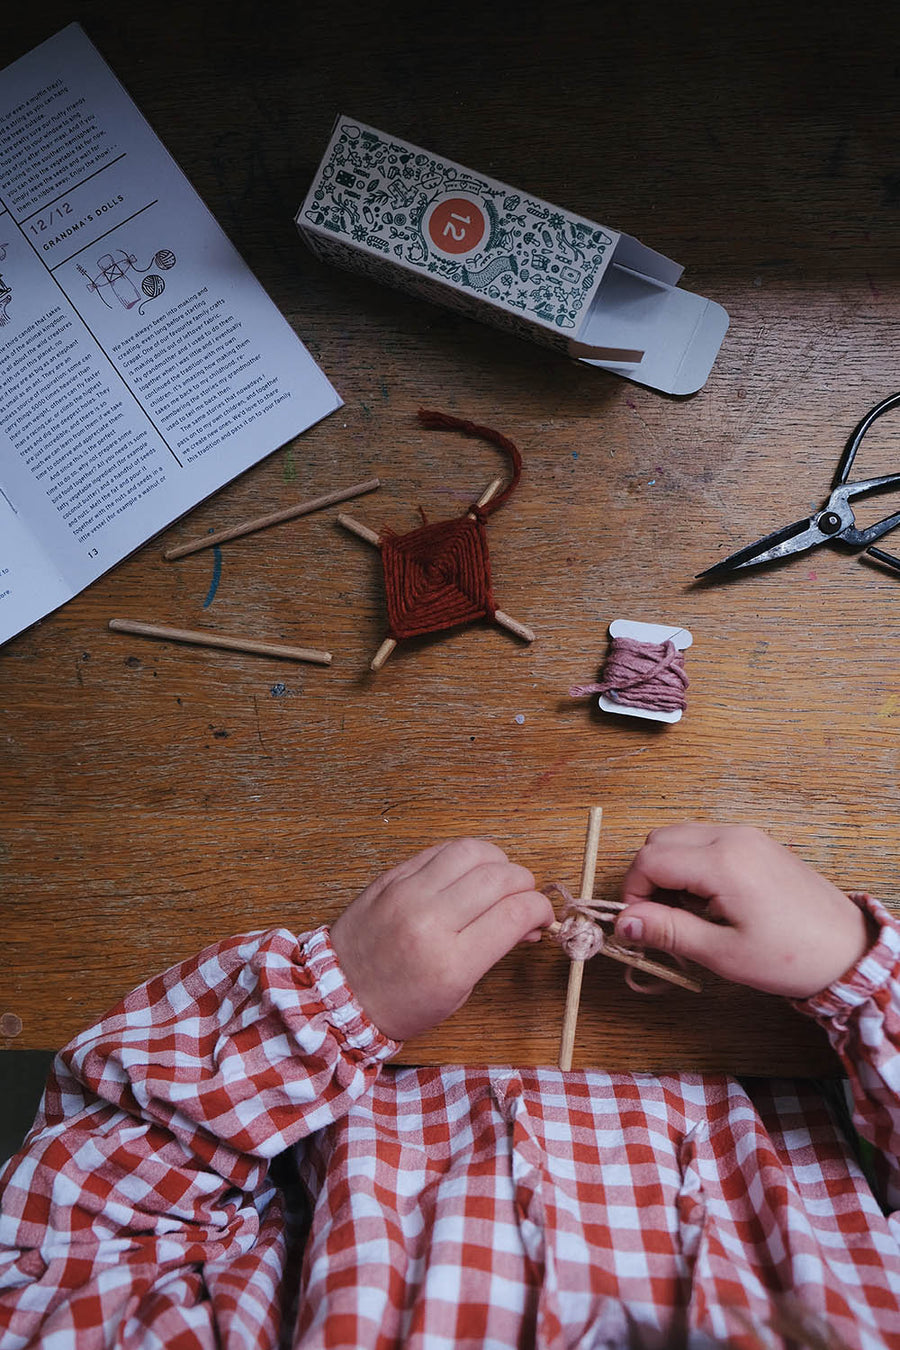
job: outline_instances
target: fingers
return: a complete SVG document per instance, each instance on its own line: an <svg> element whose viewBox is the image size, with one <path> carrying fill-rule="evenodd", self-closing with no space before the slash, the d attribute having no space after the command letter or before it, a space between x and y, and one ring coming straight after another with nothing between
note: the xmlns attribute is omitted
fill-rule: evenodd
<svg viewBox="0 0 900 1350"><path fill-rule="evenodd" d="M555 920L554 910L547 897L533 888L505 895L484 910L465 927L459 935L460 944L464 944L474 963L472 978L473 983L521 941L539 941L543 929Z"/></svg>
<svg viewBox="0 0 900 1350"><path fill-rule="evenodd" d="M503 865L507 863L506 853L489 841L481 838L468 837L448 841L425 850L397 868L389 875L392 881L413 879L431 893L437 893L454 885L467 874L478 868L492 864Z"/></svg>
<svg viewBox="0 0 900 1350"><path fill-rule="evenodd" d="M506 853L485 839L464 838L446 842L427 850L398 867L382 879L384 887L402 882L411 902L439 907L451 930L460 931L504 897L535 890L534 876L528 869L508 861Z"/></svg>
<svg viewBox="0 0 900 1350"><path fill-rule="evenodd" d="M627 904L654 898L659 891L685 892L708 901L719 895L726 877L727 863L720 845L728 829L733 836L737 828L697 823L686 823L652 831L633 861L622 883L622 899Z"/></svg>
<svg viewBox="0 0 900 1350"><path fill-rule="evenodd" d="M458 875L462 866L471 867L483 861L494 860L505 861L506 856L499 848L488 841L474 838L449 840L431 846L399 864L373 882L371 888L373 894L379 893L389 886L410 878L417 878L423 885L433 889L441 889Z"/></svg>
<svg viewBox="0 0 900 1350"><path fill-rule="evenodd" d="M374 879L364 890L361 897L367 905L377 902L385 892L395 892L400 884L422 898L435 895L472 867L486 861L506 861L506 854L487 840L474 839L448 840L428 847Z"/></svg>
<svg viewBox="0 0 900 1350"><path fill-rule="evenodd" d="M437 895L436 900L454 916L454 926L461 932L505 897L514 897L524 893L537 893L533 874L526 868L509 862L499 863L485 862L464 873ZM531 927L539 926L537 921Z"/></svg>
<svg viewBox="0 0 900 1350"><path fill-rule="evenodd" d="M420 856L421 866L407 874L404 885L416 888L418 902L428 905L439 916L447 934L457 933L459 941L453 945L473 984L519 942L539 940L542 929L554 921L553 908L546 896L536 890L534 877L529 869L509 861L502 850L484 839L466 838L452 841Z"/></svg>
<svg viewBox="0 0 900 1350"><path fill-rule="evenodd" d="M632 904L616 918L615 935L619 940L683 957L715 970L721 969L735 940L734 930L727 926L713 923L687 911L647 901Z"/></svg>

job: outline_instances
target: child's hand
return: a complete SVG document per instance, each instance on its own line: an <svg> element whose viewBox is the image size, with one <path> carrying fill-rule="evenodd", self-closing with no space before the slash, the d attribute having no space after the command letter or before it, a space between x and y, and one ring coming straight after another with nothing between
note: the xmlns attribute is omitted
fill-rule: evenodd
<svg viewBox="0 0 900 1350"><path fill-rule="evenodd" d="M867 917L843 892L767 835L751 827L691 823L652 830L624 878L622 898L627 906L615 922L617 938L684 956L735 982L794 998L805 998L821 991L855 964L875 939ZM666 899L689 904L687 909L661 902Z"/></svg>
<svg viewBox="0 0 900 1350"><path fill-rule="evenodd" d="M554 914L548 898L535 890L532 873L510 862L501 850L485 840L461 839L429 848L371 883L331 927L331 941L350 987L372 1021L390 1039L403 1040L433 1027L464 1004L478 980L520 940L540 937L540 929L553 921Z"/></svg>

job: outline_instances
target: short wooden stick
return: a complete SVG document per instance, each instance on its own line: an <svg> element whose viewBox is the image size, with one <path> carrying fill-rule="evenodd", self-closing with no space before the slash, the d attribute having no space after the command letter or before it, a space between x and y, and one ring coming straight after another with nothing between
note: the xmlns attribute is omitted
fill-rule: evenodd
<svg viewBox="0 0 900 1350"><path fill-rule="evenodd" d="M531 642L535 640L535 635L534 631L500 610L495 610L493 617L498 624L521 638L527 642Z"/></svg>
<svg viewBox="0 0 900 1350"><path fill-rule="evenodd" d="M476 504L477 507L485 507L496 494L502 485L502 480L498 478L491 481L478 500ZM468 515L470 519L475 519L474 513L469 510Z"/></svg>
<svg viewBox="0 0 900 1350"><path fill-rule="evenodd" d="M692 992L701 993L703 988L702 984L699 980L636 952L631 952L614 944L606 943L602 949L600 954L623 964L639 969Z"/></svg>
<svg viewBox="0 0 900 1350"><path fill-rule="evenodd" d="M174 560L222 543L316 511L375 490L381 485L379 478L373 478L344 489L339 489L310 500L211 534L182 545L176 546L165 551L163 557L167 560Z"/></svg>
<svg viewBox="0 0 900 1350"><path fill-rule="evenodd" d="M338 524L377 548L381 546L380 536L374 531L351 516L340 512L337 517Z"/></svg>
<svg viewBox="0 0 900 1350"><path fill-rule="evenodd" d="M324 665L331 665L333 654L321 650L287 646L208 632L200 630L187 630L120 619L111 619L108 626L112 630L152 638L236 651L265 656Z"/></svg>
<svg viewBox="0 0 900 1350"><path fill-rule="evenodd" d="M559 1067L564 1071L571 1070L584 964L583 960L571 960L559 1056ZM593 897L597 858L602 820L602 807L592 807L589 812L581 881L580 899L589 904Z"/></svg>
<svg viewBox="0 0 900 1350"><path fill-rule="evenodd" d="M534 631L502 611L498 610L494 614L495 621L501 626L528 642L536 640ZM484 507L496 494L502 485L502 480L498 478L492 481L482 494L477 503L477 507ZM468 513L469 519L476 519L472 511Z"/></svg>
<svg viewBox="0 0 900 1350"><path fill-rule="evenodd" d="M370 663L370 669L373 671L379 671L387 661L396 647L397 641L387 636L384 640Z"/></svg>
<svg viewBox="0 0 900 1350"><path fill-rule="evenodd" d="M581 882L580 899L587 903L591 903L593 896L600 834L602 822L602 807L590 807L584 854Z"/></svg>
<svg viewBox="0 0 900 1350"><path fill-rule="evenodd" d="M569 1071L572 1067L575 1033L579 1008L584 966L583 960L571 960L570 965L564 1014L563 1028L559 1056L559 1068L564 1071Z"/></svg>

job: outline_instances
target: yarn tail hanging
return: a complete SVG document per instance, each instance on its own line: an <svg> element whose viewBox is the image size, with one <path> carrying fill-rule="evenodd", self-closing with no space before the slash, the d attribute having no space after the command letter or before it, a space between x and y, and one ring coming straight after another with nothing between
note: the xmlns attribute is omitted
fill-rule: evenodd
<svg viewBox="0 0 900 1350"><path fill-rule="evenodd" d="M484 506L474 505L469 509L483 520L500 508L511 495L519 483L522 470L521 454L513 442L497 430L435 410L420 408L418 412L419 419L427 428L455 430L490 443L503 450L512 464L513 472L510 482Z"/></svg>

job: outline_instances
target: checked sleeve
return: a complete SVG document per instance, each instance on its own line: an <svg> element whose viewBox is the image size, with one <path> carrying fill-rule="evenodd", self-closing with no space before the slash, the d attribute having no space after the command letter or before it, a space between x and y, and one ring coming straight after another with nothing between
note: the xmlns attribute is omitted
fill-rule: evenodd
<svg viewBox="0 0 900 1350"><path fill-rule="evenodd" d="M877 940L860 961L827 989L795 1006L815 1017L823 1025L846 1070L853 1095L853 1123L861 1138L875 1150L876 1171L882 1200L896 1221L900 1221L900 922L867 894L855 893L850 897L866 911L878 929Z"/></svg>
<svg viewBox="0 0 900 1350"><path fill-rule="evenodd" d="M48 1350L126 1345L195 1347L274 1345L281 1316L286 1237L282 1198L268 1175L270 1159L341 1117L365 1093L396 1046L374 1027L351 996L324 928L299 938L281 929L218 943L141 986L57 1056L37 1118L21 1150L0 1173L0 1342L6 1350L38 1344Z"/></svg>

